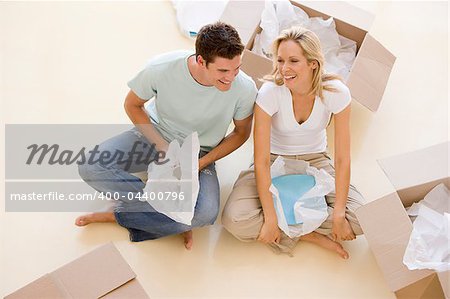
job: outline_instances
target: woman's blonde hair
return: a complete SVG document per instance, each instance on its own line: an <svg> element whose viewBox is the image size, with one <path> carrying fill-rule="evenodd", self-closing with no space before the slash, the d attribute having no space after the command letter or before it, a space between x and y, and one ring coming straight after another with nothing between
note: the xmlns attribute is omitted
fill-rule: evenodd
<svg viewBox="0 0 450 299"><path fill-rule="evenodd" d="M272 47L273 59L273 69L271 74L264 77L264 79L274 82L277 85L283 85L284 83L283 78L279 71L277 62L278 50L281 42L291 40L297 43L303 51L303 54L309 63L316 61L318 66L313 71L313 76L311 89L308 95L317 95L323 100L323 90L335 92L337 90L329 85L323 84L324 82L336 79L343 81L338 75L332 74L324 74L324 63L325 61L322 52L319 39L316 34L309 30L299 26L295 26L285 30L283 30L273 43Z"/></svg>

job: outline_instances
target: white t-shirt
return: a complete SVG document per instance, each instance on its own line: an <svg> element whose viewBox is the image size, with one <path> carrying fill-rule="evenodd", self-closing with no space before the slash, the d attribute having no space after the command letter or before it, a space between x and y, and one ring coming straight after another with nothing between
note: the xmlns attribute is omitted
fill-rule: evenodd
<svg viewBox="0 0 450 299"><path fill-rule="evenodd" d="M340 112L350 104L351 100L350 92L347 86L339 80L332 80L325 83L335 88L337 92L323 91L324 96L323 100L316 96L311 114L307 120L301 124L296 121L293 108L292 96L288 88L285 85L279 86L271 82L264 83L260 89L256 101L257 105L272 117L271 134L271 152L275 154L284 155L296 155L325 152L327 147L327 141L326 128L330 120L332 114L336 114Z"/></svg>

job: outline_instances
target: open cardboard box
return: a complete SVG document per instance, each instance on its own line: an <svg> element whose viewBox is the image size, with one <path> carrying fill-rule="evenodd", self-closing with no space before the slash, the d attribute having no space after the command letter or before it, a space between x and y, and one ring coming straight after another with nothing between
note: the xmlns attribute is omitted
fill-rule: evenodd
<svg viewBox="0 0 450 299"><path fill-rule="evenodd" d="M397 191L360 207L356 212L357 217L364 232L365 236L391 290L396 294L397 298L450 298L450 272L435 273L431 270L409 270L403 263L403 258L413 226L411 221L405 210L415 202L422 200L429 191L442 182L450 189L449 166L449 141L420 150L380 160L379 163L386 175Z"/></svg>
<svg viewBox="0 0 450 299"><path fill-rule="evenodd" d="M149 298L137 279L135 274L116 248L111 242L96 249L50 273L46 274L22 288L4 298L8 299L31 298L103 298L107 299L124 298Z"/></svg>
<svg viewBox="0 0 450 299"><path fill-rule="evenodd" d="M371 15L364 11L344 2L335 1L331 2L313 2L291 1L292 4L301 8L311 17L320 17L327 19L331 16L335 18L336 29L339 34L352 40L357 43L357 55L346 82L354 99L372 111L376 111L380 104L391 71L396 58L382 45L371 36L368 32L370 26L367 21L372 19ZM264 9L264 1L229 1L222 16L221 21L231 24L237 29L246 48L243 55L242 70L253 78L259 88L262 84L261 79L272 71L272 60L251 52L256 34L262 30L259 26L261 14ZM325 9L329 14L324 13Z"/></svg>

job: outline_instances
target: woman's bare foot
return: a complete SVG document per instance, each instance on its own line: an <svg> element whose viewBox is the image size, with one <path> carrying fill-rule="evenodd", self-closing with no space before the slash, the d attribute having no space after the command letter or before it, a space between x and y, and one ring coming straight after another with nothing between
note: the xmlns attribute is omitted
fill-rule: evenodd
<svg viewBox="0 0 450 299"><path fill-rule="evenodd" d="M341 218L343 219L333 220L333 231L330 236L333 241L348 241L353 240L357 237L356 236L350 223L346 218ZM337 234L338 232L339 236Z"/></svg>
<svg viewBox="0 0 450 299"><path fill-rule="evenodd" d="M185 247L187 250L191 250L193 243L193 234L192 230L189 230L189 231L182 233L182 235L184 239L184 243Z"/></svg>
<svg viewBox="0 0 450 299"><path fill-rule="evenodd" d="M347 259L349 258L349 255L347 251L345 251L341 244L332 240L326 236L323 235L316 232L313 232L306 235L300 237L300 240L302 240L310 242L318 245L324 248L335 252L339 254L342 258Z"/></svg>
<svg viewBox="0 0 450 299"><path fill-rule="evenodd" d="M101 222L99 223L112 222L116 222L115 215L111 212L103 212L99 213L92 213L88 214L78 217L75 221L75 225L80 226L85 226L91 223L96 223Z"/></svg>

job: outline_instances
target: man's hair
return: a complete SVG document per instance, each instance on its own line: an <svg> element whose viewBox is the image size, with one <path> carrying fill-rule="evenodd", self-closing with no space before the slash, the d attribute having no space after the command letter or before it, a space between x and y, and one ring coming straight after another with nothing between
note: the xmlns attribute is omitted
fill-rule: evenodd
<svg viewBox="0 0 450 299"><path fill-rule="evenodd" d="M244 49L244 45L242 43L238 33L235 28L228 24L221 22L217 22L212 24L206 25L201 28L197 35L195 46L196 50L196 58L199 54L206 61L206 65L209 63L213 63L216 57L220 57L229 59L233 59L236 55L241 55Z"/></svg>

